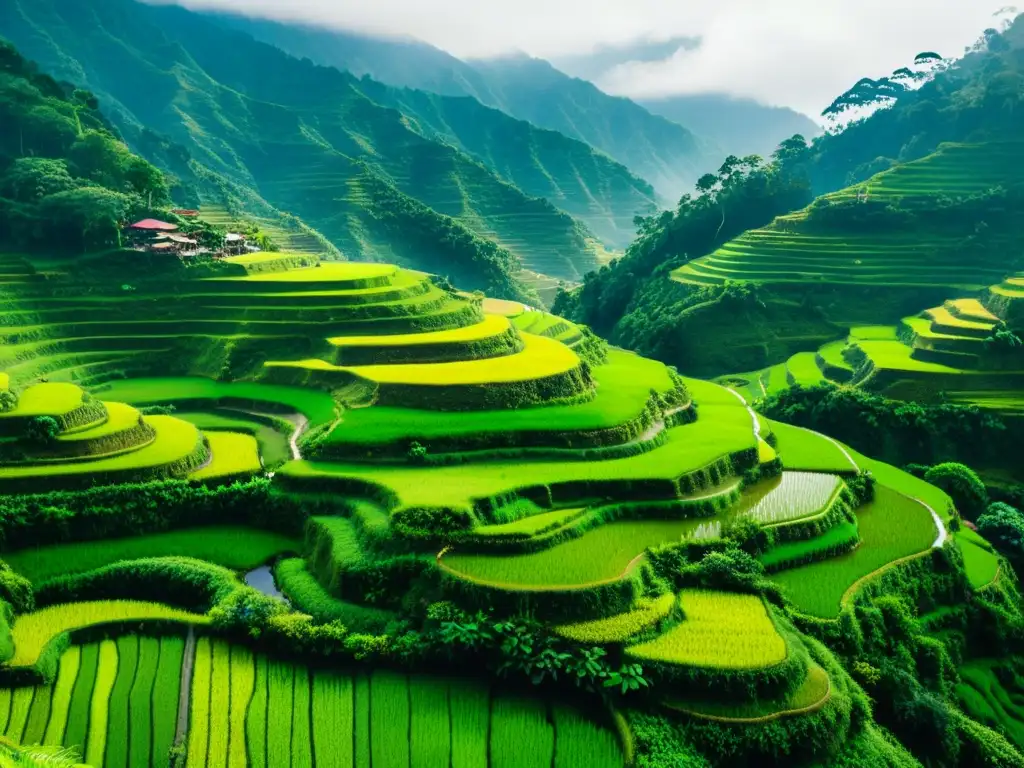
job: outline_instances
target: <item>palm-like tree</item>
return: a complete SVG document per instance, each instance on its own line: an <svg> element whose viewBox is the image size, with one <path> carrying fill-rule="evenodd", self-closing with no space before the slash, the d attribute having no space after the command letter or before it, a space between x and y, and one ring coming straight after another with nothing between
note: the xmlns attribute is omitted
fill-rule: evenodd
<svg viewBox="0 0 1024 768"><path fill-rule="evenodd" d="M0 737L0 768L82 768L82 764L77 751L61 747L39 746L21 746L12 741Z"/></svg>

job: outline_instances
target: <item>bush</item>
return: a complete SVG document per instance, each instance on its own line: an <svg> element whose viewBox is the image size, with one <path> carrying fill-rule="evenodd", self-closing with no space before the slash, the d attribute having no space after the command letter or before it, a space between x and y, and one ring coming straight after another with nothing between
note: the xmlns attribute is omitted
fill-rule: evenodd
<svg viewBox="0 0 1024 768"><path fill-rule="evenodd" d="M953 500L961 515L973 520L985 512L988 502L988 495L983 483L975 472L963 464L952 462L947 462L933 467L925 473L924 480L944 490Z"/></svg>
<svg viewBox="0 0 1024 768"><path fill-rule="evenodd" d="M59 424L53 417L47 416L39 416L30 420L25 426L24 437L27 441L41 445L50 445L55 441L61 430Z"/></svg>
<svg viewBox="0 0 1024 768"><path fill-rule="evenodd" d="M977 520L978 532L1002 552L1012 559L1019 562L1024 561L1024 513L1009 505L1001 502L996 502L989 507L986 513L980 516Z"/></svg>

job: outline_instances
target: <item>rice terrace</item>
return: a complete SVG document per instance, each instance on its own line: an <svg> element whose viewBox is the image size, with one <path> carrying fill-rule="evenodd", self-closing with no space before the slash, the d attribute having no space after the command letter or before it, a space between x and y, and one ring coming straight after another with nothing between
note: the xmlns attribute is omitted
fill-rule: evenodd
<svg viewBox="0 0 1024 768"><path fill-rule="evenodd" d="M801 134L771 135L772 151L741 152L736 130L697 137L678 123L550 67L544 89L506 63L462 61L423 44L123 0L9 0L0 16L0 765L117 768L740 768L1024 768L1024 608L1016 576L1024 560L1024 134L1024 24L1009 11L959 59L926 52L888 77L858 81Z"/></svg>

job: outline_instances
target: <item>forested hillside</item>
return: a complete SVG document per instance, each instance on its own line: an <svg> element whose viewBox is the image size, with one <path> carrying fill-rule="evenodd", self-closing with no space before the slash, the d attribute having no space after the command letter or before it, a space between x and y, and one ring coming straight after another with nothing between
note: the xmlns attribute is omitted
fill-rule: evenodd
<svg viewBox="0 0 1024 768"><path fill-rule="evenodd" d="M555 309L574 320L590 323L614 340L704 375L758 368L803 349L811 350L855 323L890 321L951 296L950 290L979 289L1018 269L1020 198L1014 155L990 151L993 142L1020 139L1019 106L1024 94L1020 55L1024 25L1019 21L1004 34L988 33L974 51L917 89L902 91L892 104L842 131L819 137L805 150L802 141L789 142L766 170L792 184L772 185L763 171L735 173L750 161L733 158L718 175L700 180L697 198L642 224L640 236L621 260L587 277L581 290L560 296ZM907 165L906 180L890 183L879 172L935 153L943 142L966 142L975 149L960 153L955 164L937 162L935 176ZM804 212L788 216L822 194L856 183L856 187L822 198ZM720 344L695 339L695 328L712 329ZM888 275L874 267L888 262Z"/></svg>
<svg viewBox="0 0 1024 768"><path fill-rule="evenodd" d="M0 40L0 248L19 251L80 252L117 246L122 223L131 216L142 216L153 207L170 202L167 180L158 169L126 148L98 110L96 98L90 93L42 74L10 45Z"/></svg>
<svg viewBox="0 0 1024 768"><path fill-rule="evenodd" d="M414 41L378 39L348 32L232 16L217 16L224 23L243 30L294 55L353 72L356 76L368 75L382 82L450 96L467 96L517 118L579 140L602 151L651 183L666 200L674 200L703 172L714 167L721 153L713 135L694 135L685 123L679 124L651 112L629 99L609 96L589 82L566 75L545 61L524 56L464 62L428 45Z"/></svg>
<svg viewBox="0 0 1024 768"><path fill-rule="evenodd" d="M353 76L293 59L281 52L179 8L152 7L124 0L48 0L5 4L0 11L0 31L56 75L83 84L96 92L116 123L125 129L153 128L184 146L201 166L310 223L350 258L384 258L451 274L467 284L508 295L510 288L445 264L445 243L453 236L489 240L508 256L510 279L517 259L536 271L572 279L596 265L600 249L584 226L539 197L526 194L457 148L435 139L432 131L393 108L373 101ZM565 179L566 196L582 178L601 216L609 216L616 193L630 195L628 206L642 206L650 190L622 168L576 145L545 136L526 145L520 157L537 158L533 150L553 143L552 156L573 158L570 173L538 167L537 173ZM414 244L393 234L406 221L427 237ZM530 131L517 125L520 136L529 138ZM503 118L487 111L496 124Z"/></svg>

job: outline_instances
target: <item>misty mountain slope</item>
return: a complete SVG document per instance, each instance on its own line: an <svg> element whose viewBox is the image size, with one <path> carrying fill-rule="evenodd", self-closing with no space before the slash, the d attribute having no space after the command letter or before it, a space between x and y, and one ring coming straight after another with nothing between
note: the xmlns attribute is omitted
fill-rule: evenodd
<svg viewBox="0 0 1024 768"><path fill-rule="evenodd" d="M822 133L821 127L807 116L786 107L770 107L749 99L735 98L722 94L700 94L671 96L637 100L653 113L687 126L699 135L712 137L725 153L740 156L756 154L768 158L782 140L799 133L809 140Z"/></svg>
<svg viewBox="0 0 1024 768"><path fill-rule="evenodd" d="M395 188L380 199L421 205L505 246L530 269L572 279L595 266L597 257L588 229L538 196L528 196L452 145L429 139L418 131L415 119L371 100L361 89L367 86L348 74L293 59L278 50L178 8L147 6L123 0L14 0L0 8L0 31L59 77L73 77L99 94L115 120L126 125L148 125L186 146L199 162L234 182L252 187L271 204L302 217L352 258L390 258L417 265L416 252L380 254L384 230L379 200L368 200L361 180L369 169L378 192L381 184ZM631 180L621 167L603 164ZM415 251L407 244L397 243L398 250ZM447 225L441 220L434 223L440 233ZM595 181L587 188L602 189Z"/></svg>
<svg viewBox="0 0 1024 768"><path fill-rule="evenodd" d="M673 202L701 173L721 161L719 148L670 120L656 116L631 100L607 95L589 82L569 77L544 61L523 56L465 62L424 43L371 37L355 33L216 14L219 22L245 31L296 56L349 71L360 76L366 74L382 82L452 96L470 96L511 116L583 141L607 154L653 185L663 197Z"/></svg>

